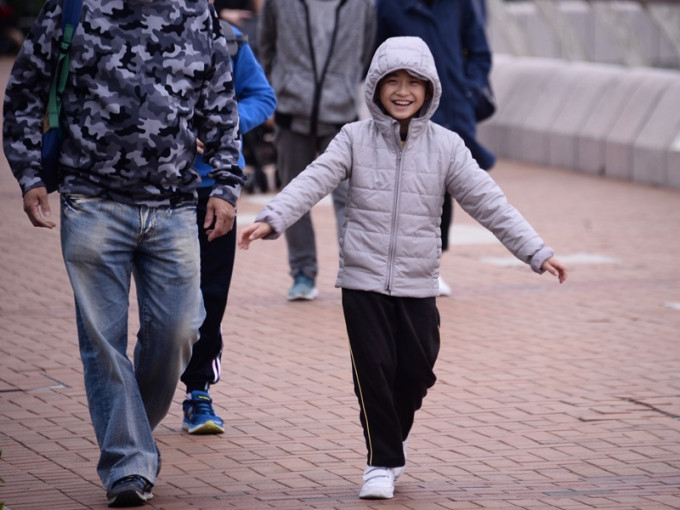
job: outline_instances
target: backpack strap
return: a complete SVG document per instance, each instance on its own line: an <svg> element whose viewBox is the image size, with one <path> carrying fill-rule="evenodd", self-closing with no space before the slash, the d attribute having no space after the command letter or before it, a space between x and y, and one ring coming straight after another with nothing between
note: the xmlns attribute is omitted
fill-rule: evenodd
<svg viewBox="0 0 680 510"><path fill-rule="evenodd" d="M227 21L220 19L221 31L227 42L229 53L232 60L235 60L239 50L247 41L247 36L242 33L237 33L231 25Z"/></svg>
<svg viewBox="0 0 680 510"><path fill-rule="evenodd" d="M69 70L70 60L70 46L76 29L79 23L82 4L82 0L63 0L62 5L62 34L59 46L57 61L50 89L47 111L47 123L49 128L58 126L61 107L61 99L65 88Z"/></svg>

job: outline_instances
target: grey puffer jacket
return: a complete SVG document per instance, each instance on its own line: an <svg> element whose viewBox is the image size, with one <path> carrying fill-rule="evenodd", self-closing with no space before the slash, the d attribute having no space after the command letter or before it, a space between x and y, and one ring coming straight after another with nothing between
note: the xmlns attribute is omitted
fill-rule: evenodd
<svg viewBox="0 0 680 510"><path fill-rule="evenodd" d="M421 39L414 37L399 37L386 40L376 51L366 78L366 99L372 118L346 125L323 153L269 203L255 220L269 223L275 231L269 238L278 237L301 216L345 179L349 179L349 189L340 249L337 287L375 292L402 297L431 297L438 295L438 272L441 254L440 221L444 192L448 191L469 214L490 231L518 258L540 273L542 263L553 254L530 225L508 201L502 191L488 174L478 166L459 136L429 120L438 105L441 87L430 51ZM429 82L433 96L410 122L407 140L402 148L397 121L385 113L373 97L381 77L400 68Z"/></svg>

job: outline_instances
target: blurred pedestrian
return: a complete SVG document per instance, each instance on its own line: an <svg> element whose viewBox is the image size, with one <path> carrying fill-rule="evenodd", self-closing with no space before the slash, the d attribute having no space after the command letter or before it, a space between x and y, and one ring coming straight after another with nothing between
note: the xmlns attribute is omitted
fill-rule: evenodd
<svg viewBox="0 0 680 510"><path fill-rule="evenodd" d="M183 429L192 434L212 434L224 432L224 422L214 411L208 388L220 380L223 340L221 324L224 316L233 271L236 241L236 217L233 228L225 235L209 242L206 233L199 228L201 276L201 289L206 312L206 316L200 329L200 338L194 345L190 361L181 378L186 387L186 398L183 403ZM246 40L237 28L222 20L221 25L230 52L235 95L238 105L239 125L242 136L270 118L273 113L276 103L274 92ZM213 168L199 155L193 167L201 174L201 183L198 189L198 226L203 225L207 212L207 207L214 182L209 176ZM242 154L239 158L239 167L246 165Z"/></svg>
<svg viewBox="0 0 680 510"><path fill-rule="evenodd" d="M214 0L214 5L220 18L235 27L247 37L251 49L257 57L257 20L261 8L262 0Z"/></svg>
<svg viewBox="0 0 680 510"><path fill-rule="evenodd" d="M274 117L275 125L274 143L277 155L276 169L282 185L286 185L323 151L344 124L358 119L358 96L359 86L372 54L375 37L375 8L373 0L264 0L258 30L259 58L276 93L278 103ZM293 226L286 231L289 266L293 284L288 293L288 300L311 300L317 297L316 279L318 268L315 237L311 216L308 212ZM342 182L332 193L339 237L342 228L347 188L347 182Z"/></svg>
<svg viewBox="0 0 680 510"><path fill-rule="evenodd" d="M12 5L5 0L0 0L0 54L11 55L15 55L21 47L24 41L24 35L22 31L19 27L18 19L15 10Z"/></svg>

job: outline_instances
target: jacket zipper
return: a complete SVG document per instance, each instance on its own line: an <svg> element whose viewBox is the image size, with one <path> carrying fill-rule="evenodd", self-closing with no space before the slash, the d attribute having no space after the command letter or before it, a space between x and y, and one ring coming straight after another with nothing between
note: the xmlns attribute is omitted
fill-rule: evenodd
<svg viewBox="0 0 680 510"><path fill-rule="evenodd" d="M396 234L398 225L398 214L400 199L400 187L402 167L403 152L408 142L408 137L403 147L401 144L401 139L399 135L399 127L397 123L396 136L396 143L398 148L396 162L396 168L393 201L393 210L390 228L390 240L387 263L388 267L386 285L385 289L389 296L391 295L397 236Z"/></svg>

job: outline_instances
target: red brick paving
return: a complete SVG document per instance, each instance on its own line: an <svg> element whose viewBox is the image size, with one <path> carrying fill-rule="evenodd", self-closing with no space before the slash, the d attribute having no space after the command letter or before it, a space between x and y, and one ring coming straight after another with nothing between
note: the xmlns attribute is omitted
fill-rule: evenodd
<svg viewBox="0 0 680 510"><path fill-rule="evenodd" d="M320 253L319 299L309 303L289 303L284 298L289 285L284 241L255 243L248 252L238 252L225 326L224 379L211 390L228 431L222 436L193 437L180 432L182 391L155 435L163 454L163 467L149 509L381 509L401 510L554 509L655 510L680 508L680 301L680 193L503 160L492 173L514 203L571 266L569 281L561 286L547 276L534 275L527 267L502 267L482 262L483 257L507 257L500 244L457 245L443 258L442 273L453 288L453 297L439 299L443 346L436 370L439 379L418 415L409 442L408 466L392 501L372 502L357 499L365 457L352 383L338 289L333 288L337 259L332 208L322 202L313 211ZM105 508L105 493L95 473L98 451L87 411L78 354L71 293L60 255L59 232L33 229L21 209L19 190L3 159L0 170L0 374L0 501L12 510L72 510ZM260 209L261 195L244 196L238 207L243 225ZM601 255L619 263L580 263L577 254ZM473 226L474 222L457 208L454 223ZM133 343L137 317L130 314L130 338ZM54 215L58 217L58 196L50 197ZM0 68L6 77L7 61Z"/></svg>

